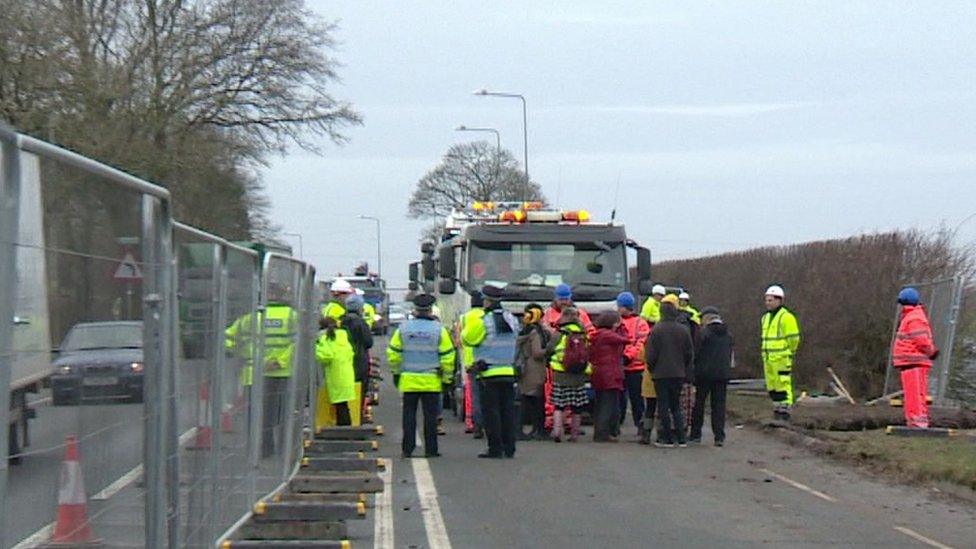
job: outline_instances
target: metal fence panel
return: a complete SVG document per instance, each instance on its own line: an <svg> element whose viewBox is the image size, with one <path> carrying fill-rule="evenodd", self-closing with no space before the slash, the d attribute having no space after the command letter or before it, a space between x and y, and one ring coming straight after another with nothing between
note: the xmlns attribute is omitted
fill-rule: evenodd
<svg viewBox="0 0 976 549"><path fill-rule="evenodd" d="M173 221L167 190L55 146L0 128L0 174L0 329L0 421L17 426L17 437L0 437L0 456L10 449L12 461L0 460L0 547L34 547L55 540L75 543L96 540L118 547L212 546L262 498L280 487L297 468L309 419L309 398L316 390L313 347L317 328L313 267L292 258L260 254ZM84 515L65 521L64 505L84 505Z"/></svg>
<svg viewBox="0 0 976 549"><path fill-rule="evenodd" d="M935 344L941 351L940 356L934 361L929 373L928 389L934 403L942 405L946 402L949 373L953 355L954 340L963 281L960 277L929 282L905 285L918 289L929 318ZM901 381L898 371L893 367L889 350L889 355L884 394L890 394L901 390ZM893 321L892 342L901 318L901 307L897 306Z"/></svg>
<svg viewBox="0 0 976 549"><path fill-rule="evenodd" d="M960 289L959 309L955 329L955 336L948 378L946 395L948 401L976 408L976 287L964 284Z"/></svg>

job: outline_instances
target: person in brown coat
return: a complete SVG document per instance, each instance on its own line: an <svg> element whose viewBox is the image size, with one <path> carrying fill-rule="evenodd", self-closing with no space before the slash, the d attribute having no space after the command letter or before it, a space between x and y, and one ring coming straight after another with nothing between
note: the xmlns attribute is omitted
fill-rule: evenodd
<svg viewBox="0 0 976 549"><path fill-rule="evenodd" d="M545 312L539 304L531 303L525 307L522 319L522 329L516 340L516 357L515 364L519 372L518 384L521 402L521 415L518 434L520 440L545 440L547 436L544 429L545 417L545 401L544 386L547 372L546 349L549 335L541 321ZM527 435L521 430L526 422L533 427Z"/></svg>

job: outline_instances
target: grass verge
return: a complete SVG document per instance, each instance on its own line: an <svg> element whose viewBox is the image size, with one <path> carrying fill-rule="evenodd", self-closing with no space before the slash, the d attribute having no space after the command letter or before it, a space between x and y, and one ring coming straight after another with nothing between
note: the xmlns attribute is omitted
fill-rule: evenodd
<svg viewBox="0 0 976 549"><path fill-rule="evenodd" d="M976 490L976 439L971 435L944 439L924 438L910 438L886 435L881 430L845 431L808 430L804 433L825 442L820 447L822 453L849 463L863 466L874 472L901 482L914 483L935 483L944 482ZM771 418L772 412L768 399L755 396L730 393L728 400L728 415L733 421L750 425L760 425Z"/></svg>

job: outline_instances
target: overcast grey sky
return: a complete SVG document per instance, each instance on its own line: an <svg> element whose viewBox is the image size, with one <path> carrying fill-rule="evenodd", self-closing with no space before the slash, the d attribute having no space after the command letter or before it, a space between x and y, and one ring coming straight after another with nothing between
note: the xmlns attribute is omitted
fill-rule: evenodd
<svg viewBox="0 0 976 549"><path fill-rule="evenodd" d="M349 270L362 258L375 264L375 225L356 217L365 213L382 218L384 272L392 284L405 285L407 263L419 255L418 233L425 223L405 217L407 199L417 180L437 162L451 144L477 137L452 131L457 125L498 127L503 145L522 158L521 108L517 100L472 96L477 88L524 93L529 103L529 171L551 200L566 208L587 208L599 219L609 219L616 182L620 181L618 216L634 239L651 246L655 260L698 256L760 245L783 244L896 228L954 226L976 210L976 2L747 2L685 3L505 2L382 2L309 0L316 11L338 22L343 83L333 93L354 103L365 117L365 126L349 131L351 142L342 148L326 143L321 157L297 149L274 161L264 175L275 219L286 231L303 233L305 254L326 274ZM976 218L960 229L959 241L976 239Z"/></svg>

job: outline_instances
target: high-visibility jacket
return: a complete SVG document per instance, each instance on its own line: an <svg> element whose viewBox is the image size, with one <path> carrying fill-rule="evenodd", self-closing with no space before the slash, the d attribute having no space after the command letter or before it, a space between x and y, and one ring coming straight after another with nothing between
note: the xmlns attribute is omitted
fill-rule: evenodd
<svg viewBox="0 0 976 549"><path fill-rule="evenodd" d="M368 302L363 304L363 314L364 320L368 326L372 329L375 323L376 310L374 306Z"/></svg>
<svg viewBox="0 0 976 549"><path fill-rule="evenodd" d="M478 372L478 379L488 379L502 377L515 377L514 361L516 346L516 340L519 329L517 320L511 313L503 311L493 311L485 310L481 318L476 321L472 318L468 319L461 333L462 343L473 348L473 363L484 362L487 366L485 370ZM496 320L502 320L508 324L508 330L500 329L496 324ZM502 315L500 319L495 313Z"/></svg>
<svg viewBox="0 0 976 549"><path fill-rule="evenodd" d="M324 305L321 312L323 318L332 318L338 322L340 322L342 317L346 314L345 306L340 301L331 301Z"/></svg>
<svg viewBox="0 0 976 549"><path fill-rule="evenodd" d="M639 316L652 325L660 322L660 302L658 301L653 296L646 299Z"/></svg>
<svg viewBox="0 0 976 549"><path fill-rule="evenodd" d="M558 342L550 359L550 367L553 371L562 372L566 371L563 361L567 342L567 335L563 332L574 332L578 333L583 332L583 328L576 324L568 324L560 327L560 331L555 337L559 338ZM588 363L585 372L589 376L592 372L592 365Z"/></svg>
<svg viewBox="0 0 976 549"><path fill-rule="evenodd" d="M689 314L690 320L696 324L701 325L701 314L696 308L689 304L689 305L681 308L681 310Z"/></svg>
<svg viewBox="0 0 976 549"><path fill-rule="evenodd" d="M285 378L291 376L294 346L298 328L298 316L296 311L288 305L271 303L267 306L264 317L265 336L264 341L264 377ZM248 387L253 383L253 342L258 334L256 323L257 311L242 316L225 330L225 347L230 351L235 353L245 361L245 366L241 374L241 382Z"/></svg>
<svg viewBox="0 0 976 549"><path fill-rule="evenodd" d="M630 316L621 316L621 323L625 328L630 341L624 349L625 367L625 372L639 372L644 370L646 366L644 358L644 346L651 329L647 322L642 318L636 315L631 314Z"/></svg>
<svg viewBox="0 0 976 549"><path fill-rule="evenodd" d="M315 353L316 358L323 370L325 385L328 391L329 399L332 404L356 400L354 360L354 349L349 339L348 331L341 329L334 329L334 337L330 338L325 330L320 334L316 342Z"/></svg>
<svg viewBox="0 0 976 549"><path fill-rule="evenodd" d="M407 321L395 331L387 348L387 357L394 375L398 377L398 387L401 392L442 392L442 383L450 383L453 379L455 355L455 350L449 334L439 321L427 318L416 318Z"/></svg>
<svg viewBox="0 0 976 549"><path fill-rule="evenodd" d="M463 333L465 327L472 323L480 323L485 315L485 311L482 307L477 307L461 315L459 322L458 340L461 348L462 356L462 364L465 369L470 369L474 363L474 347L466 344L460 334Z"/></svg>
<svg viewBox="0 0 976 549"><path fill-rule="evenodd" d="M554 330L559 330L559 322L561 315L561 310L557 310L555 306L551 306L546 309L543 319L543 323ZM593 325L589 315L584 309L576 307L579 314L580 323L590 338L595 334L596 329Z"/></svg>
<svg viewBox="0 0 976 549"><path fill-rule="evenodd" d="M761 351L764 364L774 367L779 371L791 371L794 356L799 346L801 338L799 325L796 316L784 306L775 310L766 312L763 316L761 322Z"/></svg>
<svg viewBox="0 0 976 549"><path fill-rule="evenodd" d="M902 314L892 352L893 366L898 367L920 366L927 367L932 367L932 356L936 350L929 321L922 305L907 305L902 307Z"/></svg>

